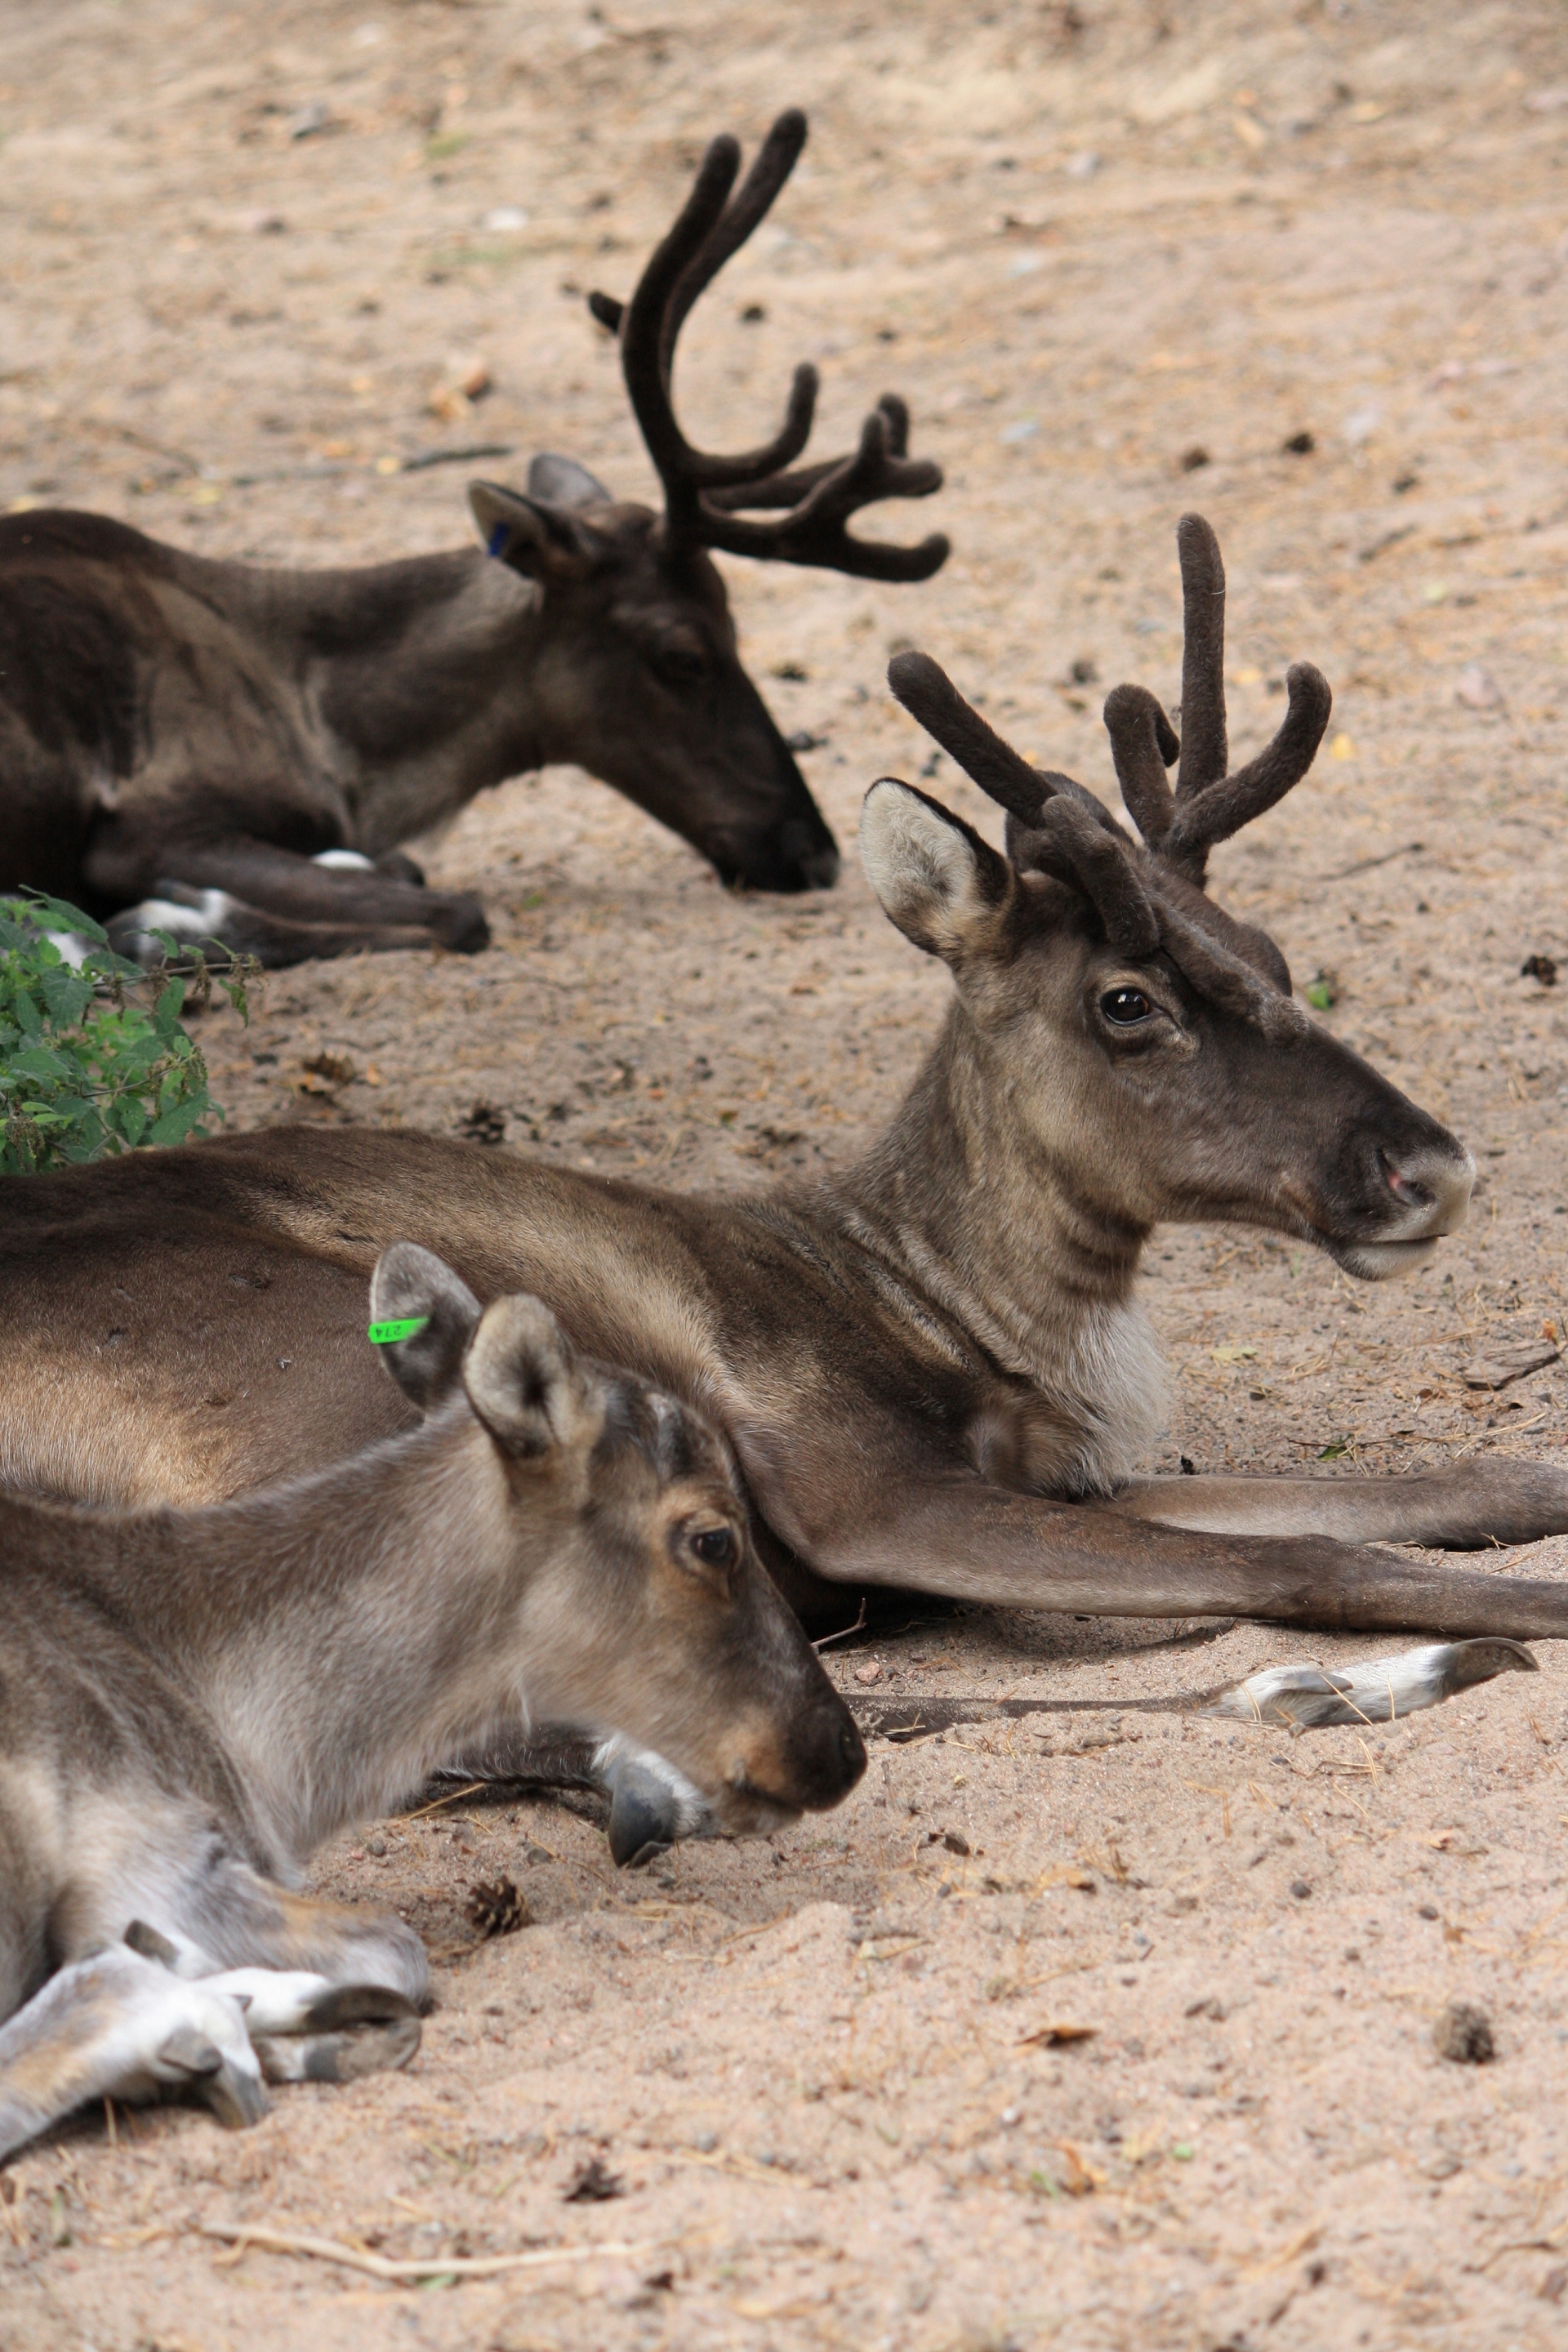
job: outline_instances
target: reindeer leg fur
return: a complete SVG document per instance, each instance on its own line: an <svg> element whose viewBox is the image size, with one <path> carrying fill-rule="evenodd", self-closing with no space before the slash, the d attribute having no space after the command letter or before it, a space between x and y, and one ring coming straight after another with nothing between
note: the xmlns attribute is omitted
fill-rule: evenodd
<svg viewBox="0 0 1568 2352"><path fill-rule="evenodd" d="M268 2103L239 2000L206 1985L186 1981L122 1945L89 1955L58 1972L0 2029L0 2160L89 2101L110 2096L132 2105L179 2092L194 2092L231 2129L252 2125L268 2112Z"/></svg>
<svg viewBox="0 0 1568 2352"><path fill-rule="evenodd" d="M203 1989L239 2001L248 2036L267 2082L311 2081L342 2083L406 2064L420 2047L419 2012L405 1994L374 1983L338 1981L316 1971L246 1967L195 1977ZM132 1921L124 1940L133 1950L191 1980L192 1958L142 1921Z"/></svg>
<svg viewBox="0 0 1568 2352"><path fill-rule="evenodd" d="M1128 1516L1170 1527L1216 1534L1267 1537L1326 1536L1346 1542L1391 1542L1454 1549L1479 1549L1528 1543L1568 1529L1568 1473L1547 1465L1511 1459L1485 1462L1471 1459L1419 1474L1365 1477L1209 1475L1163 1476L1132 1481L1115 1495L1109 1507Z"/></svg>
<svg viewBox="0 0 1568 2352"><path fill-rule="evenodd" d="M520 1781L595 1790L609 1799L608 1839L612 1858L618 1867L642 1867L679 1840L716 1834L708 1807L695 1788L654 1751L636 1748L617 1735L598 1742L565 1727L546 1727L461 1758L440 1771L439 1781Z"/></svg>
<svg viewBox="0 0 1568 2352"><path fill-rule="evenodd" d="M184 1923L210 1956L202 1976L228 1969L298 1975L337 1989L395 1995L417 2011L429 2006L428 1963L419 1936L393 1912L372 1906L352 1906L284 1889L241 1863L230 1862L218 1876L204 1881L199 1914Z"/></svg>
<svg viewBox="0 0 1568 2352"><path fill-rule="evenodd" d="M170 883L159 887L180 895L150 898L115 916L107 926L110 948L148 971L158 970L172 958L160 933L167 933L183 945L205 950L211 963L223 964L231 957L252 956L267 969L282 969L308 960L366 951L424 949L431 945L431 930L416 923L374 925L296 921L262 910L221 889L189 890Z"/></svg>

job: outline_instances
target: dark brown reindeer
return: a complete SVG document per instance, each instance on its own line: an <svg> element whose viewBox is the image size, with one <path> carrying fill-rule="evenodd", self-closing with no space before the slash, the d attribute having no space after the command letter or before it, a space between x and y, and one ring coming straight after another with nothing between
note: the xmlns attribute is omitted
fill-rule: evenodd
<svg viewBox="0 0 1568 2352"><path fill-rule="evenodd" d="M85 2101L191 2086L235 2123L266 2111L259 2079L341 2079L413 2053L428 1978L420 1937L394 1913L300 1893L300 1867L323 1839L405 1799L454 1749L544 1717L587 1727L623 1766L653 1749L660 1784L721 1832L762 1831L841 1799L864 1768L864 1749L847 1712L756 1559L724 1445L698 1415L642 1381L584 1362L536 1297L502 1297L486 1307L430 1253L400 1244L376 1264L369 1312L395 1335L365 1361L416 1425L331 1468L216 1508L99 1517L6 1498L0 1507L0 2158Z"/></svg>
<svg viewBox="0 0 1568 2352"><path fill-rule="evenodd" d="M695 300L773 205L805 143L805 117L793 110L778 120L737 193L740 148L727 136L711 142L687 202L626 309L595 294L595 315L618 329L627 392L665 488L664 514L623 502L572 460L535 457L525 494L479 482L468 493L484 550L429 555L355 571L279 572L200 559L92 514L36 511L0 520L0 885L35 887L110 919L116 945L154 961L157 928L195 941L212 935L273 965L377 947L484 948L489 934L476 898L431 891L399 845L448 819L480 791L551 761L574 761L615 786L701 851L726 881L782 892L831 885L839 870L836 843L737 652L735 627L710 548L892 582L929 578L948 552L941 536L909 549L858 540L846 526L868 504L935 491L941 469L907 457L908 412L891 394L869 414L855 454L791 471L811 432L817 373L797 368L783 428L766 446L730 457L696 451L675 422L670 381L678 334Z"/></svg>
<svg viewBox="0 0 1568 2352"><path fill-rule="evenodd" d="M359 1318L363 1275L387 1238L406 1234L447 1256L480 1297L527 1286L596 1359L627 1364L711 1415L735 1452L764 1561L799 1611L820 1615L868 1584L1046 1610L1162 1616L1221 1612L1315 1626L1538 1636L1568 1633L1568 1585L1431 1566L1364 1548L1378 1541L1470 1549L1568 1530L1568 1475L1536 1464L1468 1462L1413 1477L1141 1477L1164 1406L1162 1363L1134 1293L1141 1251L1161 1221L1224 1219L1287 1232L1369 1280L1422 1263L1465 1215L1473 1168L1460 1143L1292 1002L1279 950L1204 894L1207 846L1262 813L1308 770L1330 708L1320 675L1297 667L1281 731L1258 759L1227 774L1222 680L1223 569L1206 524L1183 523L1184 742L1173 795L1163 772L1176 740L1152 697L1121 688L1107 706L1116 761L1146 842L1136 845L1080 786L1027 767L919 656L894 663L893 688L1010 815L1006 856L924 793L886 779L867 796L860 843L870 878L895 924L953 973L950 1013L901 1111L861 1161L816 1183L740 1196L682 1196L413 1133L280 1129L0 1185L0 1479L35 1492L109 1500L220 1496L348 1452L396 1424L400 1407L369 1365Z"/></svg>

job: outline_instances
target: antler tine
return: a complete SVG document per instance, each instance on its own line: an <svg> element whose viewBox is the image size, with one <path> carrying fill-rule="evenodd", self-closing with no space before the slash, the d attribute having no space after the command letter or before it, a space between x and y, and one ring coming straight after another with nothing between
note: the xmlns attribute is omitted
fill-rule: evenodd
<svg viewBox="0 0 1568 2352"><path fill-rule="evenodd" d="M669 380L676 341L688 313L708 285L765 217L792 173L806 142L809 125L803 110L792 107L778 117L766 136L740 190L727 205L675 286L666 310L660 343L660 361L667 385Z"/></svg>
<svg viewBox="0 0 1568 2352"><path fill-rule="evenodd" d="M1327 726L1332 705L1331 690L1322 674L1310 663L1293 664L1287 674L1288 707L1286 716L1271 742L1251 761L1230 777L1209 786L1196 801L1180 806L1163 845L1163 855L1201 880L1208 848L1271 807L1300 782L1310 768Z"/></svg>
<svg viewBox="0 0 1568 2352"><path fill-rule="evenodd" d="M625 310L601 295L589 298L595 316L619 331L624 374L634 412L667 493L667 526L673 535L696 539L700 491L772 476L798 457L811 433L817 386L816 371L808 362L795 369L784 425L773 442L740 456L721 457L698 451L687 441L674 415L668 382L676 331L697 296L767 208L800 149L788 115L774 129L732 209L741 213L742 226L732 237L726 210L740 166L740 148L734 139L725 134L711 141L682 211L651 257Z"/></svg>
<svg viewBox="0 0 1568 2352"><path fill-rule="evenodd" d="M894 656L888 666L888 685L896 698L984 792L1027 825L1036 827L1054 787L998 736L960 694L937 663L927 655L910 650Z"/></svg>
<svg viewBox="0 0 1568 2352"><path fill-rule="evenodd" d="M889 497L925 497L942 487L942 470L931 461L906 459L908 412L893 395L887 395L863 424L858 448L852 457L707 495L701 500L699 528L704 544L725 551L834 569L852 576L899 582L922 581L940 568L951 549L945 534L933 534L913 548L855 539L844 526L861 508ZM756 522L737 510L755 507L788 509L778 522Z"/></svg>
<svg viewBox="0 0 1568 2352"><path fill-rule="evenodd" d="M1223 669L1224 656L1226 577L1216 535L1204 518L1190 513L1180 520L1177 536L1183 590L1184 632L1180 760L1176 790L1177 802L1188 802L1226 774L1228 754Z"/></svg>
<svg viewBox="0 0 1568 2352"><path fill-rule="evenodd" d="M1139 875L1123 835L1095 822L1093 814L1076 799L1063 794L1048 801L1042 808L1032 832L1021 832L1009 845L1015 863L1021 870L1040 866L1077 883L1098 910L1110 943L1130 958L1152 956L1160 943L1161 920Z"/></svg>
<svg viewBox="0 0 1568 2352"><path fill-rule="evenodd" d="M771 444L736 457L710 456L689 444L675 417L670 386L676 345L685 318L702 291L767 214L795 164L808 134L805 114L792 108L777 118L737 194L740 146L727 135L711 142L682 212L650 259L628 305L596 291L588 297L592 315L620 337L624 374L635 414L666 491L666 542L835 569L855 577L910 583L930 577L947 558L950 541L935 533L913 549L855 539L844 526L858 509L889 497L926 497L942 486L942 469L930 461L908 458L909 410L896 395L885 395L862 427L858 448L849 457L791 471L810 434L818 383L816 370L807 362L795 372L784 425ZM749 519L743 509L784 510L777 523Z"/></svg>
<svg viewBox="0 0 1568 2352"><path fill-rule="evenodd" d="M1258 757L1229 777L1223 672L1225 576L1217 539L1205 518L1187 514L1177 528L1184 601L1183 705L1180 745L1157 699L1142 687L1119 686L1107 699L1104 715L1123 797L1147 843L1163 860L1202 887L1209 848L1273 805L1306 774L1315 756L1331 709L1331 691L1312 665L1294 664L1287 675L1288 712L1273 740ZM1179 754L1174 795L1162 772Z"/></svg>
<svg viewBox="0 0 1568 2352"><path fill-rule="evenodd" d="M1114 763L1124 802L1150 848L1159 850L1168 836L1178 807L1163 772L1177 758L1178 740L1162 707L1149 689L1125 683L1112 689L1104 705L1103 719L1110 739Z"/></svg>

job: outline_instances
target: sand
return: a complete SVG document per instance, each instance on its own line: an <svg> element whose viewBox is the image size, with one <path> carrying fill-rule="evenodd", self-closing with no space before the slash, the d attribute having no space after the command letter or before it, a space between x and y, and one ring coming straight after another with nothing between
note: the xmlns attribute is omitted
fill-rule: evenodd
<svg viewBox="0 0 1568 2352"><path fill-rule="evenodd" d="M716 446L758 438L801 356L824 371L820 448L844 447L882 389L901 389L948 488L889 530L951 531L950 565L916 590L726 562L746 654L848 855L840 887L809 902L729 898L677 840L574 772L510 783L426 847L433 879L484 893L497 942L483 959L395 956L279 974L251 1026L206 1022L215 1091L238 1124L313 1118L475 1130L598 1169L747 1186L857 1150L912 1079L949 983L885 923L853 858L858 796L879 772L905 773L999 835L992 812L885 696L888 652L925 646L1025 751L1113 794L1099 700L1123 676L1176 693L1175 518L1198 506L1226 550L1233 742L1247 754L1276 724L1285 663L1310 656L1335 688L1331 739L1310 781L1214 863L1216 895L1271 928L1333 1028L1469 1140L1483 1171L1470 1223L1407 1286L1358 1286L1297 1246L1218 1229L1162 1234L1147 1277L1176 1399L1156 1463L1359 1475L1488 1451L1553 1459L1568 1431L1560 1365L1491 1394L1459 1377L1481 1348L1563 1329L1568 994L1520 971L1531 954L1568 961L1561 787L1568 499L1560 453L1568 222L1568 28L1544 6L889 5L288 5L247 16L174 0L64 0L0 24L0 163L11 198L0 347L0 499L97 507L181 544L273 562L357 562L460 541L468 471L519 479L534 448L564 448L629 496L652 485L586 287L625 293L712 130L756 137L781 102L811 110L812 146L773 219L690 321L681 358L682 412ZM1561 1860L1568 1675L1560 1654L1396 1727L1302 1734L1203 1720L1188 1701L1273 1661L1376 1654L1393 1642L911 1610L909 1627L826 1654L856 1696L1044 1698L1058 1711L889 1744L844 1808L764 1843L686 1847L648 1875L616 1875L589 1808L467 1798L345 1840L320 1858L322 1886L398 1901L442 1954L422 2053L405 2075L280 2093L264 2126L231 2138L198 2110L83 2118L0 2176L0 2346L134 2352L677 2347L974 2352L1031 2347L1554 2347L1568 2301L1568 1911ZM228 2252L206 2232L247 2224L418 2263L548 2254L509 2273L396 2284L296 2252ZM1489 2011L1498 2057L1476 2067L1439 2057L1432 2027L1452 1998ZM534 1924L476 1944L467 1892L504 1872L525 1892ZM476 355L494 382L470 412L427 404ZM517 454L401 473L394 460L492 441ZM619 2194L564 2201L595 2155ZM1568 1567L1563 1539L1533 1548L1532 1573Z"/></svg>

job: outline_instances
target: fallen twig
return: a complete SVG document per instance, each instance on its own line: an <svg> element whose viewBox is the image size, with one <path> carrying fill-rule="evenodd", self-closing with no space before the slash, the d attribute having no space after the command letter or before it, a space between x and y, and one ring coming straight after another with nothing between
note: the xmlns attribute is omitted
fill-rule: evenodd
<svg viewBox="0 0 1568 2352"><path fill-rule="evenodd" d="M632 2259L651 2252L661 2242L597 2242L486 2257L434 2256L410 2260L391 2259L333 2240L250 2225L196 2223L195 2233L233 2246L238 2253L251 2248L318 2259L390 2282L417 2281L437 2277L483 2277L517 2270L597 2257Z"/></svg>

